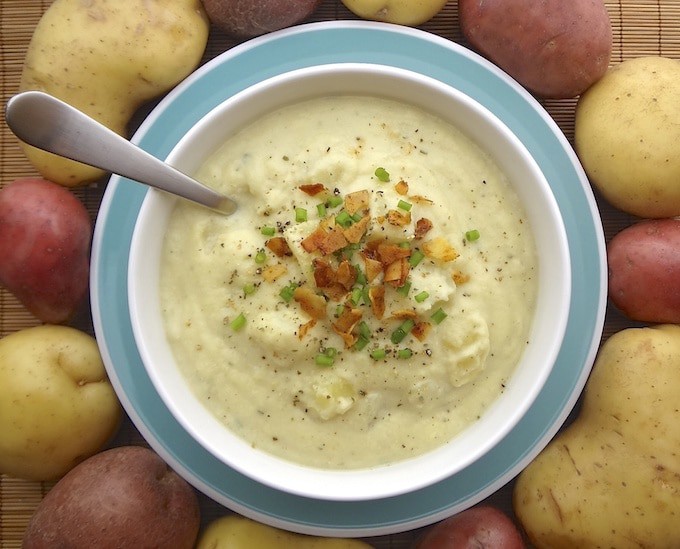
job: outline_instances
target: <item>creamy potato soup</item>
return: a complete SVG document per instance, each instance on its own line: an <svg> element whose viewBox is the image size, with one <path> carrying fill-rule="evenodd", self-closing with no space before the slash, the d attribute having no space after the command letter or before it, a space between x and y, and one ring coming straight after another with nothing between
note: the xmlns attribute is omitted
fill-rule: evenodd
<svg viewBox="0 0 680 549"><path fill-rule="evenodd" d="M522 206L503 173L483 151L451 125L416 108L381 98L343 96L310 100L272 112L228 140L201 168L196 178L238 199L239 211L229 218L181 201L173 211L164 247L161 271L161 299L167 334L177 362L196 395L228 428L257 448L303 465L345 469L375 466L413 457L442 445L477 419L502 392L527 343L537 290L537 267L533 239Z"/></svg>

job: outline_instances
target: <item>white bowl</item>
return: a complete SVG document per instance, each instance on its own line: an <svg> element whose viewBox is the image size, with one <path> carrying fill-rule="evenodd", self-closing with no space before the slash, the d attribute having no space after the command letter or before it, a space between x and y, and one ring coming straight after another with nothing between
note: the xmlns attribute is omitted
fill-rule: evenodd
<svg viewBox="0 0 680 549"><path fill-rule="evenodd" d="M570 260L566 234L557 204L541 171L524 146L499 119L468 96L434 79L406 70L374 64L345 63L316 66L288 72L261 82L235 95L214 109L193 127L176 146L166 160L188 174L193 174L228 137L263 114L291 103L315 97L343 93L359 95L378 95L418 106L456 126L488 152L507 175L522 203L532 229L537 250L539 277L537 302L528 345L503 393L476 422L444 445L424 455L385 466L345 471L312 468L298 465L257 450L223 426L196 398L180 373L166 338L161 313L158 288L160 256L169 216L177 199L152 188L146 196L136 224L130 252L128 278L130 312L135 340L145 367L156 389L173 415L195 440L228 466L264 484L289 493L325 500L363 500L384 498L417 490L456 473L479 459L509 433L530 407L548 377L559 351L566 327L571 293Z"/></svg>

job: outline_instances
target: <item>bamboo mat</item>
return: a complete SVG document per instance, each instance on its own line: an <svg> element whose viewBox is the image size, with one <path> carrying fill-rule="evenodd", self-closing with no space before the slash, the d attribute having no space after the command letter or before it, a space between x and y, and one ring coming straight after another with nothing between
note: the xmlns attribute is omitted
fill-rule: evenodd
<svg viewBox="0 0 680 549"><path fill-rule="evenodd" d="M663 0L631 1L606 1L614 32L614 45L612 63L644 55L661 55L680 59L680 0ZM24 56L35 25L43 12L51 2L47 0L0 0L0 98L3 105L16 92ZM30 482L0 476L0 549L20 548L22 534L33 511L53 484ZM0 127L0 185L5 185L15 178L36 174L23 156L14 137L3 122ZM6 291L0 289L0 337L20 329L36 325L37 321ZM432 20L420 28L464 44L458 26L456 0L450 0L446 7ZM573 119L575 100L551 100L543 103L570 141L573 137ZM607 240L633 220L598 199ZM310 21L357 19L337 0L324 0ZM420 532L407 532L367 539L374 547L398 549L410 546ZM105 182L74 191L83 201L94 218L105 186ZM208 60L239 42L213 29L204 60ZM201 495L202 523L207 523L229 511ZM130 422L126 420L113 444L145 444ZM608 310L604 338L630 324L614 311ZM490 496L489 501L511 513L510 498L512 483ZM89 310L85 306L71 324L89 333L93 333ZM152 104L136 115L129 128L132 133Z"/></svg>

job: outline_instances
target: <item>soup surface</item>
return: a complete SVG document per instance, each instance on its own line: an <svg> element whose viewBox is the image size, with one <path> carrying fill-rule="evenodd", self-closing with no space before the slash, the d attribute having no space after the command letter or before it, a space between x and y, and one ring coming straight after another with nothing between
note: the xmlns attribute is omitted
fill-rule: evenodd
<svg viewBox="0 0 680 549"><path fill-rule="evenodd" d="M522 206L506 178L488 155L451 125L416 108L376 97L340 97L313 99L272 112L234 136L202 166L196 178L239 199L240 209L228 218L181 201L173 211L164 246L161 273L161 300L168 338L182 372L201 401L232 431L263 451L309 466L346 469L374 466L412 457L444 444L476 419L501 394L527 343L537 290L537 266L533 240Z"/></svg>

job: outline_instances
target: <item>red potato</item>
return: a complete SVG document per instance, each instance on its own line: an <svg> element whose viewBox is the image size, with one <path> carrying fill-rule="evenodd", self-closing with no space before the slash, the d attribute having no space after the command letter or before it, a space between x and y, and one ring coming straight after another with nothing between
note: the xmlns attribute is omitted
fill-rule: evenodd
<svg viewBox="0 0 680 549"><path fill-rule="evenodd" d="M608 243L609 295L612 303L631 320L659 323L680 323L680 219L670 218L640 221L622 230Z"/></svg>
<svg viewBox="0 0 680 549"><path fill-rule="evenodd" d="M461 31L473 48L496 64L537 96L545 98L570 98L579 95L603 76L609 65L613 41L611 23L603 0L458 0L458 7Z"/></svg>
<svg viewBox="0 0 680 549"><path fill-rule="evenodd" d="M483 505L469 509L439 523L426 532L417 545L417 549L522 549L526 546L518 529L509 517L501 511L491 506Z"/></svg>
<svg viewBox="0 0 680 549"><path fill-rule="evenodd" d="M273 0L202 0L204 8L211 22L219 28L230 34L243 37L253 37L291 26L300 22L311 15L320 4L320 0L293 0L289 1Z"/></svg>
<svg viewBox="0 0 680 549"><path fill-rule="evenodd" d="M75 549L155 549L192 549L197 541L200 522L200 512L197 497L191 486L166 465L156 453L144 447L124 446L99 453L75 467L55 485L39 505L30 521L23 538L23 549L52 549L56 547Z"/></svg>
<svg viewBox="0 0 680 549"><path fill-rule="evenodd" d="M25 178L13 181L0 191L0 283L16 296L29 311L43 322L56 324L65 322L74 314L87 292L89 272L89 252L92 233L92 222L86 208L78 198L67 189L59 185L40 178Z"/></svg>

